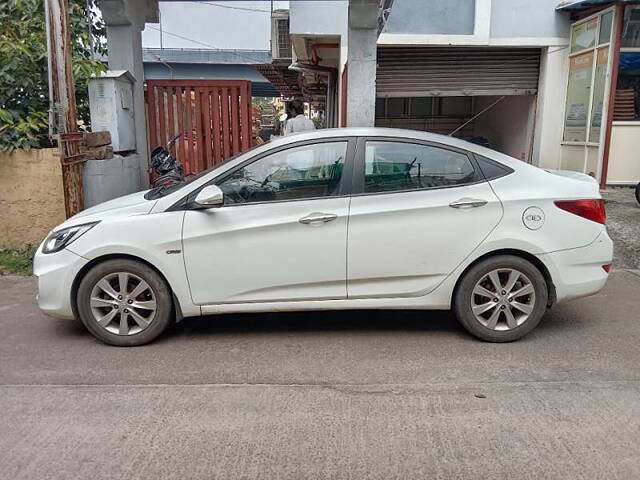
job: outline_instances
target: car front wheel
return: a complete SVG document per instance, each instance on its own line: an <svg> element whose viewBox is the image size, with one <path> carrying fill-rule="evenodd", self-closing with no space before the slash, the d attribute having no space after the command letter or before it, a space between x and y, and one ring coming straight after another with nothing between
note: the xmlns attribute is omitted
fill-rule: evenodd
<svg viewBox="0 0 640 480"><path fill-rule="evenodd" d="M82 322L95 337L108 344L119 346L137 346L151 342L165 330L172 318L172 300L171 291L161 276L154 270L141 262L125 259L116 259L103 262L93 267L84 277L79 286L77 298L77 309Z"/></svg>
<svg viewBox="0 0 640 480"><path fill-rule="evenodd" d="M539 324L546 309L548 298L547 284L544 277L535 265L522 258L509 255L501 255L484 260L475 265L465 274L457 288L454 300L454 309L461 324L473 335L483 340L493 342L507 342L517 340L531 331Z"/></svg>

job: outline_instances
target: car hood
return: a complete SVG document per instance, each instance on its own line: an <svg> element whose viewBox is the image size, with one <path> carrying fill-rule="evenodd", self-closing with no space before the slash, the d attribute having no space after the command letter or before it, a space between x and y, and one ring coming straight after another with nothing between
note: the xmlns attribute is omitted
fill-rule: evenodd
<svg viewBox="0 0 640 480"><path fill-rule="evenodd" d="M155 204L155 200L148 200L143 197L146 191L142 191L116 198L86 209L73 216L54 229L56 230L66 227L95 221L102 220L108 217L119 216L141 215L149 213Z"/></svg>

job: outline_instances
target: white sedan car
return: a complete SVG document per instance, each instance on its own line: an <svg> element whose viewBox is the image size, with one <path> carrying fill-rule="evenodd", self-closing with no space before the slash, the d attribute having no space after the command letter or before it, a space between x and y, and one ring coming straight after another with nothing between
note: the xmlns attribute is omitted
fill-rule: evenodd
<svg viewBox="0 0 640 480"><path fill-rule="evenodd" d="M91 334L110 345L133 346L151 342L173 322L185 317L222 313L354 309L453 309L464 328L480 339L497 342L515 341L533 329L551 304L596 293L605 285L612 262L612 243L605 229L606 214L597 183L591 177L573 172L549 172L491 150L458 139L422 132L373 128L326 130L295 135L256 147L178 186L128 195L85 210L54 229L38 249L33 267L39 283L39 306L48 315L64 318L79 317Z"/></svg>

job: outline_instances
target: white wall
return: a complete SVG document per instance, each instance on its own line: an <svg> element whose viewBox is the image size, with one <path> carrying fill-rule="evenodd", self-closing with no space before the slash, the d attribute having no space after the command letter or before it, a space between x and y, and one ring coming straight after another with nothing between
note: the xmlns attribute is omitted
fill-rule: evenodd
<svg viewBox="0 0 640 480"><path fill-rule="evenodd" d="M569 27L569 14L554 10L559 0L395 0L386 27L378 41L382 45L463 45L468 46L491 45L538 46L560 45L568 43ZM472 30L469 29L469 12L473 14ZM431 11L435 12L434 18L430 17ZM434 8L428 8L434 3Z"/></svg>
<svg viewBox="0 0 640 480"><path fill-rule="evenodd" d="M493 147L506 154L523 161L528 161L531 142L532 129L535 106L535 96L530 95L526 96L507 96L480 116L474 122L474 134L488 139ZM486 108L501 97L492 96L474 98L474 112L477 113Z"/></svg>
<svg viewBox="0 0 640 480"><path fill-rule="evenodd" d="M583 145L569 145L565 144L560 146L560 162L555 168L566 170L571 170L581 172L585 172L585 156L587 153L587 149L595 149L597 152L597 147L586 147Z"/></svg>
<svg viewBox="0 0 640 480"><path fill-rule="evenodd" d="M556 11L556 6L561 2L558 0L491 0L491 38L548 38L551 43L554 38L569 38L569 13Z"/></svg>
<svg viewBox="0 0 640 480"><path fill-rule="evenodd" d="M533 164L546 168L556 169L561 168L561 145L563 133L563 123L569 63L568 58L568 48L558 47L549 47L544 49L541 59L539 87L533 157Z"/></svg>
<svg viewBox="0 0 640 480"><path fill-rule="evenodd" d="M390 33L445 34L470 35L474 33L475 11L475 0L395 0L384 31Z"/></svg>
<svg viewBox="0 0 640 480"><path fill-rule="evenodd" d="M290 32L293 36L297 34L340 35L346 38L348 26L348 0L320 0L318 1L293 1L289 3L290 17Z"/></svg>
<svg viewBox="0 0 640 480"><path fill-rule="evenodd" d="M607 184L637 184L640 180L640 155L638 151L640 143L640 122L614 122L612 129L611 146L609 158L607 180Z"/></svg>

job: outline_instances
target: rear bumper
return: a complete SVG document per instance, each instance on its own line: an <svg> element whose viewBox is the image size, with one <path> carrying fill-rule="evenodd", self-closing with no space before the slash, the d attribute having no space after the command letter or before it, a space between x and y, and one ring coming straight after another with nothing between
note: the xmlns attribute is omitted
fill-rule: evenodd
<svg viewBox="0 0 640 480"><path fill-rule="evenodd" d="M557 303L561 301L595 294L603 288L608 278L608 273L603 269L603 265L612 263L613 255L613 243L605 230L592 243L584 247L538 255L537 256L547 266L555 286Z"/></svg>
<svg viewBox="0 0 640 480"><path fill-rule="evenodd" d="M71 302L71 290L73 282L81 268L88 263L86 259L66 249L52 254L42 254L40 246L34 258L34 274L38 279L38 294L37 299L40 309L46 314L57 318L70 319L74 318Z"/></svg>

